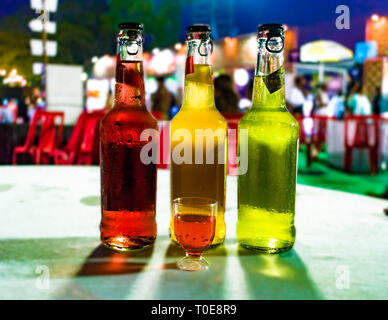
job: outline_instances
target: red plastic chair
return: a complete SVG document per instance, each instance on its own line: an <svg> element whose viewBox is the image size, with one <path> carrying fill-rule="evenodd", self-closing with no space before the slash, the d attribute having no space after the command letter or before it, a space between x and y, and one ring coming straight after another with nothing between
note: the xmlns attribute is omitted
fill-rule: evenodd
<svg viewBox="0 0 388 320"><path fill-rule="evenodd" d="M34 163L37 164L45 164L49 163L51 156L53 152L61 142L64 122L64 112L55 112L40 111L36 112L29 128L26 140L24 146L15 147L13 154L13 164L17 165L17 154L30 154ZM39 121L41 124L38 146L34 145L36 130ZM55 123L57 119L61 120L58 127Z"/></svg>
<svg viewBox="0 0 388 320"><path fill-rule="evenodd" d="M40 121L43 115L42 112L36 112L31 122L24 145L22 146L15 147L13 151L13 157L12 161L13 165L17 165L17 155L20 154L29 154L32 158L34 163L35 161L36 146L34 146L34 143L36 132L37 123Z"/></svg>
<svg viewBox="0 0 388 320"><path fill-rule="evenodd" d="M345 150L344 167L347 172L351 172L352 162L352 153L353 149L367 148L369 152L370 166L370 171L372 175L376 174L378 171L378 158L379 120L377 116L359 116L354 115L350 116L345 116Z"/></svg>
<svg viewBox="0 0 388 320"><path fill-rule="evenodd" d="M313 123L313 131L312 140L314 144L321 144L326 142L327 140L327 123L329 119L332 119L332 117L320 115L312 115Z"/></svg>
<svg viewBox="0 0 388 320"><path fill-rule="evenodd" d="M308 143L307 142L307 140L304 127L304 119L305 117L303 115L295 114L294 117L298 122L299 126L299 143L300 145Z"/></svg>
<svg viewBox="0 0 388 320"><path fill-rule="evenodd" d="M227 122L228 126L228 138L227 161L227 175L238 175L238 165L237 161L238 157L237 153L238 133L238 125L240 120L244 115L244 113L222 113L223 116Z"/></svg>
<svg viewBox="0 0 388 320"><path fill-rule="evenodd" d="M99 125L100 121L106 112L105 108L104 110L95 111L87 114L84 121L84 125L77 158L76 164L90 165L99 163Z"/></svg>
<svg viewBox="0 0 388 320"><path fill-rule="evenodd" d="M46 121L43 121L41 128L41 132L38 146L37 151L36 160L36 164L49 164L52 159L52 154L57 147L61 144L64 122L64 112L45 112ZM58 118L60 122L58 127L56 124L56 121Z"/></svg>
<svg viewBox="0 0 388 320"><path fill-rule="evenodd" d="M63 149L56 149L53 154L54 160L56 165L74 164L78 155L79 148L82 135L84 128L85 120L88 112L83 112L78 118L70 137L68 142Z"/></svg>

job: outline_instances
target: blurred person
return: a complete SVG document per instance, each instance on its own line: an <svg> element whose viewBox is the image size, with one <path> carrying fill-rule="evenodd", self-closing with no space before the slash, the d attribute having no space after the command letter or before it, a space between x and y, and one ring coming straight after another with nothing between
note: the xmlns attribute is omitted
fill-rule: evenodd
<svg viewBox="0 0 388 320"><path fill-rule="evenodd" d="M239 103L239 96L235 90L233 84L232 78L228 74L224 74L215 78L214 83L214 88L215 104L217 109L222 113L239 113L238 101Z"/></svg>
<svg viewBox="0 0 388 320"><path fill-rule="evenodd" d="M350 94L351 94L352 88L353 88L355 83L350 74L347 75L346 84L346 90L344 96L345 94L345 107L347 107L348 102Z"/></svg>
<svg viewBox="0 0 388 320"><path fill-rule="evenodd" d="M175 103L175 99L173 95L165 86L163 77L159 77L157 78L158 88L156 92L152 94L151 99L151 111L154 112L160 112L162 116L163 119L168 119L169 117L170 109Z"/></svg>
<svg viewBox="0 0 388 320"><path fill-rule="evenodd" d="M12 112L10 108L8 108L10 101L7 100L9 99L5 99L4 98L3 103L0 108L0 122L3 123L12 123L13 121L13 117Z"/></svg>
<svg viewBox="0 0 388 320"><path fill-rule="evenodd" d="M370 102L366 94L365 95L365 90L360 84L357 88L355 93L350 97L349 106L350 110L353 115L371 115L372 113L372 107Z"/></svg>
<svg viewBox="0 0 388 320"><path fill-rule="evenodd" d="M16 120L18 112L18 100L14 98L12 98L9 102L7 106L7 108L10 112L11 116L11 121L12 123L16 122Z"/></svg>
<svg viewBox="0 0 388 320"><path fill-rule="evenodd" d="M27 113L29 118L30 123L31 122L36 112L36 108L34 102L33 104L31 100L30 103L28 105L28 109Z"/></svg>
<svg viewBox="0 0 388 320"><path fill-rule="evenodd" d="M314 114L321 115L328 115L328 107L330 99L327 90L327 85L328 84L324 83L319 86L318 91L316 95L316 109L314 110Z"/></svg>
<svg viewBox="0 0 388 320"><path fill-rule="evenodd" d="M294 85L291 91L288 103L291 109L292 114L298 114L302 115L303 113L303 105L304 105L306 101L306 97L304 92L303 89L305 85L305 81L304 77L300 76L297 76L294 81Z"/></svg>
<svg viewBox="0 0 388 320"><path fill-rule="evenodd" d="M31 99L29 95L25 95L23 99L20 102L18 108L18 113L17 117L20 119L22 119L22 122L27 123L29 122L29 118L28 113L29 104L31 103Z"/></svg>
<svg viewBox="0 0 388 320"><path fill-rule="evenodd" d="M381 92L381 86L377 86L379 87L376 87L375 94L373 97L372 104L372 110L374 115L380 115L382 112L382 100L383 98Z"/></svg>
<svg viewBox="0 0 388 320"><path fill-rule="evenodd" d="M343 119L345 112L345 99L343 95L343 93L340 89L330 100L327 109L327 115L336 117L338 119Z"/></svg>
<svg viewBox="0 0 388 320"><path fill-rule="evenodd" d="M350 85L349 85L345 100L346 112L346 114L352 115L352 110L349 104L350 104L350 101L352 101L353 97L357 92L359 89L361 84L359 82L355 82Z"/></svg>

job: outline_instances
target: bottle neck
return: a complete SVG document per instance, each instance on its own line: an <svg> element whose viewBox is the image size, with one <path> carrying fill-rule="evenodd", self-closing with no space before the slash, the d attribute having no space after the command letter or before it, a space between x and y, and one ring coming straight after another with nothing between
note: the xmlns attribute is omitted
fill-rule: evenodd
<svg viewBox="0 0 388 320"><path fill-rule="evenodd" d="M118 61L116 68L115 100L115 107L126 107L145 108L145 91L144 82L143 61Z"/></svg>
<svg viewBox="0 0 388 320"><path fill-rule="evenodd" d="M188 53L186 61L185 82L183 108L209 109L215 108L214 100L213 79L213 71L211 63L211 58L212 44L210 39L197 39L199 38L187 41Z"/></svg>
<svg viewBox="0 0 388 320"><path fill-rule="evenodd" d="M118 39L117 57L116 66L115 102L115 107L126 107L145 108L145 89L144 82L143 59L143 51L141 34L122 33L120 32Z"/></svg>
<svg viewBox="0 0 388 320"><path fill-rule="evenodd" d="M284 82L283 53L283 49L279 52L270 52L268 49L267 38L259 38L259 47L257 63L255 75L253 95L253 103L252 108L285 108ZM275 43L270 45L276 45Z"/></svg>

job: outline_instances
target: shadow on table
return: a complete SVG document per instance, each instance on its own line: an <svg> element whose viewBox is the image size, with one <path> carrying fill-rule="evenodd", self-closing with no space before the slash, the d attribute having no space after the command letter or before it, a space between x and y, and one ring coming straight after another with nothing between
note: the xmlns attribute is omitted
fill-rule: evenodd
<svg viewBox="0 0 388 320"><path fill-rule="evenodd" d="M160 268L164 271L160 273L153 297L155 299L177 299L181 300L190 299L223 299L223 290L225 275L227 250L224 244L215 248L209 248L204 253L204 257L210 264L209 270L201 272L193 272L181 271L177 266L177 262L185 256L185 251L176 244L168 240L168 246L165 252L163 263Z"/></svg>
<svg viewBox="0 0 388 320"><path fill-rule="evenodd" d="M137 273L142 271L147 264L146 262L133 261L133 259L143 258L147 258L151 257L153 250L153 246L142 251L130 252L117 252L109 249L102 245L99 245L87 258L76 276L101 276L125 274Z"/></svg>
<svg viewBox="0 0 388 320"><path fill-rule="evenodd" d="M123 299L127 296L133 281L128 282L128 278L117 277L141 273L147 265L150 258L153 252L153 246L141 251L125 252L117 252L107 248L100 243L90 254L85 260L77 273L73 277L67 285L56 292L55 299L97 299L101 298L108 299Z"/></svg>
<svg viewBox="0 0 388 320"><path fill-rule="evenodd" d="M321 295L316 288L309 276L305 265L295 250L291 250L285 253L275 255L263 254L259 254L238 246L238 256L244 273L246 290L248 291L248 296L252 299L322 299Z"/></svg>

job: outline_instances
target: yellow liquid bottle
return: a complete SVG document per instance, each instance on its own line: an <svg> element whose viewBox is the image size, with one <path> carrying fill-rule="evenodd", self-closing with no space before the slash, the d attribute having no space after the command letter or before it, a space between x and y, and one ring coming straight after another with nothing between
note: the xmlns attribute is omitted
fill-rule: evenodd
<svg viewBox="0 0 388 320"><path fill-rule="evenodd" d="M175 199L182 197L201 197L214 199L218 201L218 213L216 219L216 228L215 235L212 245L217 245L223 243L225 236L225 224L224 219L225 201L226 163L227 129L227 124L225 120L215 107L214 100L212 74L212 68L210 61L211 44L210 39L210 27L202 25L196 25L188 28L188 56L187 61L184 94L184 101L181 109L171 121L170 130L171 162L171 202ZM171 240L176 241L174 230L174 221L172 215L170 225Z"/></svg>

